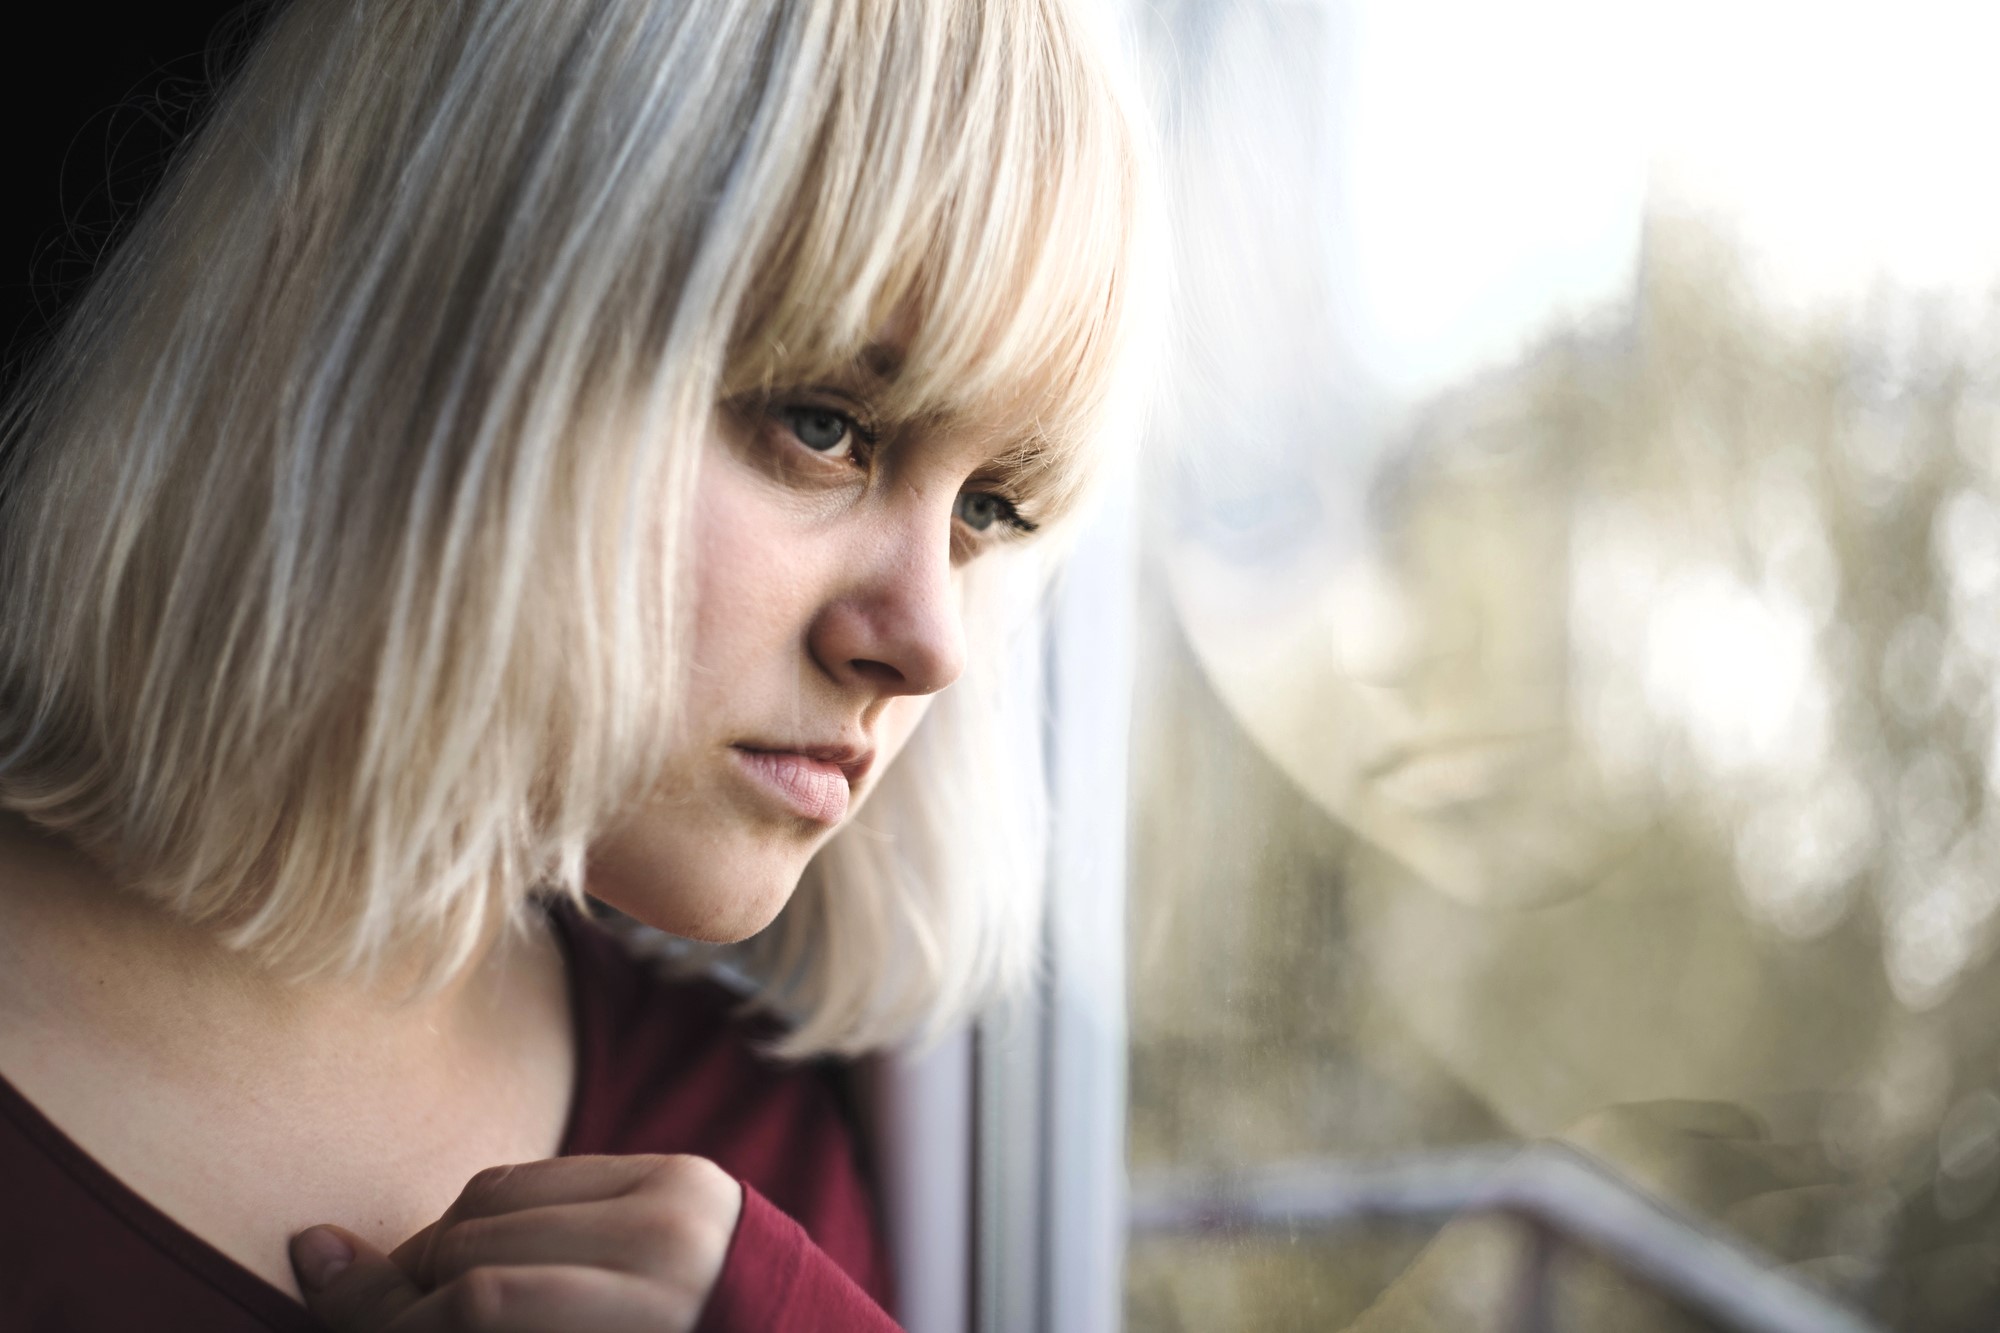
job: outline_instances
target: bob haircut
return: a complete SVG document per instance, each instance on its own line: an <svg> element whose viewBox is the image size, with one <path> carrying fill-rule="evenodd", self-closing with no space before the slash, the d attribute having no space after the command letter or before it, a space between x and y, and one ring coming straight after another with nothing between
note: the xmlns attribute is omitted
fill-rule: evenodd
<svg viewBox="0 0 2000 1333"><path fill-rule="evenodd" d="M377 976L391 958L417 957L423 986L443 984L542 895L581 897L592 838L645 793L674 737L690 499L703 439L721 405L851 364L893 320L911 331L883 416L925 421L1005 407L1036 426L1013 460L1057 517L1083 488L1133 305L1132 257L1145 178L1128 100L1061 0L297 0L280 8L7 410L0 487L0 804L67 838L134 888L286 976ZM968 678L938 702L864 814L821 851L785 913L741 955L766 1001L797 1018L786 1052L855 1051L936 1027L1030 966L1038 930L1036 821L993 808L1009 789L989 682Z"/></svg>

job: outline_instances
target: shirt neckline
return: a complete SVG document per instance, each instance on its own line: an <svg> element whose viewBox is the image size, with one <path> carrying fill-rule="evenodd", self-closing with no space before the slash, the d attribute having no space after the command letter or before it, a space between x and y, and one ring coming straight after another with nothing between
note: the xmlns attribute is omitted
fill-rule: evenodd
<svg viewBox="0 0 2000 1333"><path fill-rule="evenodd" d="M158 1251L278 1333L323 1333L323 1327L303 1304L177 1221L110 1171L27 1098L0 1071L0 1117L12 1122L31 1146L51 1160L85 1192ZM596 1070L596 1055L590 1037L597 1019L595 1000L585 982L578 931L586 929L574 904L556 900L546 910L564 962L574 1057L572 1084L557 1156L571 1156L583 1117L584 1095Z"/></svg>

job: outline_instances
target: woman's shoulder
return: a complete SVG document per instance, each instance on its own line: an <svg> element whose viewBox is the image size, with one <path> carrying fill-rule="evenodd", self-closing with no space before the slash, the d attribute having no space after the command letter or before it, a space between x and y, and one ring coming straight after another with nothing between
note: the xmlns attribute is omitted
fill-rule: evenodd
<svg viewBox="0 0 2000 1333"><path fill-rule="evenodd" d="M577 1039L579 1104L572 1109L571 1137L575 1151L637 1150L593 1146L638 1132L641 1120L673 1136L739 1136L750 1122L831 1115L845 1124L848 1117L841 1068L831 1061L782 1061L765 1053L784 1031L778 1020L751 1007L748 995L711 975L689 975L613 925L564 906L553 913L569 964L572 1013Z"/></svg>
<svg viewBox="0 0 2000 1333"><path fill-rule="evenodd" d="M568 957L578 1065L564 1154L692 1153L712 1159L788 1213L868 1291L881 1300L886 1279L877 1221L844 1070L836 1061L780 1061L765 1051L783 1032L776 1018L748 1010L744 993L711 977L680 975L610 926L563 906L552 913Z"/></svg>

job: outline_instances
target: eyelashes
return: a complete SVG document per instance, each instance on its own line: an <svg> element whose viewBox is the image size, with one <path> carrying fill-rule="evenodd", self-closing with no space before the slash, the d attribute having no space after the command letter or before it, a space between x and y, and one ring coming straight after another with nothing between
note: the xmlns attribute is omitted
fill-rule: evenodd
<svg viewBox="0 0 2000 1333"><path fill-rule="evenodd" d="M954 503L954 517L973 531L983 533L1000 524L1024 535L1035 532L1038 526L1021 515L1013 501L1004 496L992 492L974 491L961 491Z"/></svg>
<svg viewBox="0 0 2000 1333"><path fill-rule="evenodd" d="M856 458L857 447L872 452L876 440L874 433L864 428L855 417L837 409L815 404L791 404L774 407L770 413L781 422L797 441L807 449L826 458Z"/></svg>
<svg viewBox="0 0 2000 1333"><path fill-rule="evenodd" d="M858 411L812 399L768 402L761 412L787 439L789 446L831 464L843 463L865 472L873 466L880 439L879 430ZM1022 513L1019 501L999 489L979 489L976 480L956 496L953 507L954 522L983 542L1033 534L1040 526Z"/></svg>

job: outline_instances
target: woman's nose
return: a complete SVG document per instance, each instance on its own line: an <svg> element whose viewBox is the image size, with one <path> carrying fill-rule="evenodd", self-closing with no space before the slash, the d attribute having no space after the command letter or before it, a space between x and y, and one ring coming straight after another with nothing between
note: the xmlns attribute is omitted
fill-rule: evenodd
<svg viewBox="0 0 2000 1333"><path fill-rule="evenodd" d="M949 515L943 521L911 522L870 546L858 577L838 588L817 614L809 632L810 649L822 668L839 682L884 695L922 695L941 691L963 672L966 651L962 608L951 557Z"/></svg>

